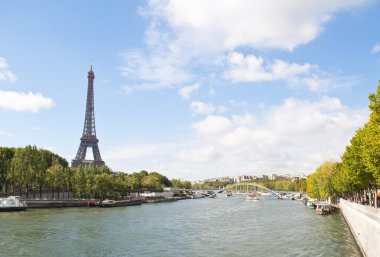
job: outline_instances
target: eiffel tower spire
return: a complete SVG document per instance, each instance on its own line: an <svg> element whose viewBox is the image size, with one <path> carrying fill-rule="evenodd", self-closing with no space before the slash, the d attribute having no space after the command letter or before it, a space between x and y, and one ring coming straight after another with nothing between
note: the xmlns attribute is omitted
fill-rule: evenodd
<svg viewBox="0 0 380 257"><path fill-rule="evenodd" d="M95 120L94 105L94 83L93 83L95 76L91 66L90 70L87 75L88 81L87 97L86 106L86 110L83 131L79 148L75 158L72 162L72 167L76 169L79 165L83 165L91 163L98 166L105 165L104 161L102 161L98 145L99 141L96 136ZM85 160L87 150L88 146L92 148L94 160Z"/></svg>

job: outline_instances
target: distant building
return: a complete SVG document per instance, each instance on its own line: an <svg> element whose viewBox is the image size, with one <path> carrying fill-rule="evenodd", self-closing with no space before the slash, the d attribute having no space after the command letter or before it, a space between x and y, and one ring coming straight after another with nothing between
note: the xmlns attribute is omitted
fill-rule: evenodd
<svg viewBox="0 0 380 257"><path fill-rule="evenodd" d="M271 180L276 180L278 178L277 174L273 174L269 176L268 179Z"/></svg>
<svg viewBox="0 0 380 257"><path fill-rule="evenodd" d="M235 182L238 183L246 181L250 181L253 180L253 176L249 175L240 175L242 176L237 176L239 177L235 178Z"/></svg>

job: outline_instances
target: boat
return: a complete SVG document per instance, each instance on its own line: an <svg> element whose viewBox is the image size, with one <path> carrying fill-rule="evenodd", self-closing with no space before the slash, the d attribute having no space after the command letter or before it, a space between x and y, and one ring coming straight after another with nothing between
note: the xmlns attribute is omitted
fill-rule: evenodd
<svg viewBox="0 0 380 257"><path fill-rule="evenodd" d="M205 198L205 196L202 192L196 191L191 195L192 200L193 199L198 199Z"/></svg>
<svg viewBox="0 0 380 257"><path fill-rule="evenodd" d="M115 206L114 205L114 201L112 200L106 199L101 202L100 203L99 207L105 207L107 208Z"/></svg>
<svg viewBox="0 0 380 257"><path fill-rule="evenodd" d="M307 207L310 208L315 209L316 207L316 205L313 201L309 200L306 202Z"/></svg>
<svg viewBox="0 0 380 257"><path fill-rule="evenodd" d="M330 204L326 202L320 202L316 204L316 213L321 215L325 215L330 214L332 209L331 204Z"/></svg>
<svg viewBox="0 0 380 257"><path fill-rule="evenodd" d="M209 198L215 198L216 196L215 192L214 194L210 194Z"/></svg>
<svg viewBox="0 0 380 257"><path fill-rule="evenodd" d="M20 196L9 196L8 198L0 199L0 212L20 211L25 211L27 207L27 205L26 201L21 201L21 200Z"/></svg>
<svg viewBox="0 0 380 257"><path fill-rule="evenodd" d="M228 191L226 195L228 197L232 197L232 192Z"/></svg>
<svg viewBox="0 0 380 257"><path fill-rule="evenodd" d="M247 193L246 200L257 201L258 199L257 195L254 193L249 193L248 195Z"/></svg>

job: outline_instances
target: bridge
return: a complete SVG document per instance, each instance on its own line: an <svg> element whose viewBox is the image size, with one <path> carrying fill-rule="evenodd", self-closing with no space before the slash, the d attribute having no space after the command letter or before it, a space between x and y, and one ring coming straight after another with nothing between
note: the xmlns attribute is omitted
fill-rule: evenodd
<svg viewBox="0 0 380 257"><path fill-rule="evenodd" d="M240 186L240 187L242 186L247 187L247 191L248 191L248 187L251 186L252 186L263 189L270 192L280 198L282 198L282 196L277 192L270 189L266 187L255 183L249 182L250 183L246 183L242 182L244 183L236 183L230 186L234 186L236 188ZM237 192L237 189L236 190Z"/></svg>

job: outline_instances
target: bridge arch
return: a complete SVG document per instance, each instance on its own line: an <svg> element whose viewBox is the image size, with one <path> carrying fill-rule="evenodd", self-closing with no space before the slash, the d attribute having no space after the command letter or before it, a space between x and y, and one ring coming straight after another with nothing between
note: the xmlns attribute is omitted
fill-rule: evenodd
<svg viewBox="0 0 380 257"><path fill-rule="evenodd" d="M236 183L231 185L234 186L255 186L263 189L268 191L272 193L280 198L282 198L282 196L278 193L277 192L270 189L264 186L260 185L256 183L250 182L244 183L244 182L242 183Z"/></svg>

